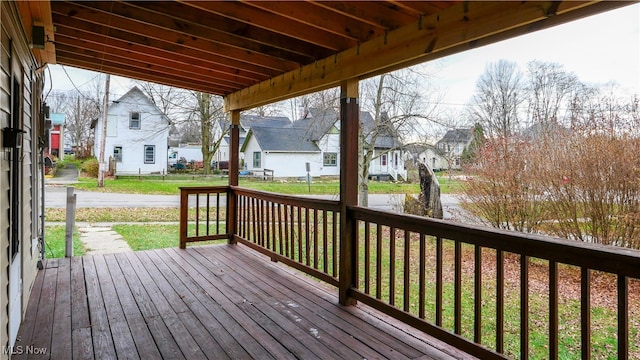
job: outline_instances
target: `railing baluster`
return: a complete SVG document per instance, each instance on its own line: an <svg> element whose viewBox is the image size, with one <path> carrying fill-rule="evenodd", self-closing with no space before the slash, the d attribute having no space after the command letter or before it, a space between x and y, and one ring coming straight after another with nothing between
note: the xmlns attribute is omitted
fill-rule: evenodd
<svg viewBox="0 0 640 360"><path fill-rule="evenodd" d="M331 241L333 241L333 246L331 247L333 252L333 258L332 262L333 266L333 276L338 276L338 213L333 210L333 227L331 237ZM342 224L339 225L342 226Z"/></svg>
<svg viewBox="0 0 640 360"><path fill-rule="evenodd" d="M257 200L255 197L251 197L252 207L251 205L252 213L252 231L253 239L252 239L254 243L258 243L257 238L258 240L258 236L257 234L258 230L258 226L257 221L258 221L257 216L257 208L256 203L257 205Z"/></svg>
<svg viewBox="0 0 640 360"><path fill-rule="evenodd" d="M404 286L403 301L404 303L403 310L407 312L410 310L410 237L411 233L405 229L404 234L404 275L403 273L404 281Z"/></svg>
<svg viewBox="0 0 640 360"><path fill-rule="evenodd" d="M206 234L207 236L210 235L210 193L207 193L206 196L206 210L205 208L206 214Z"/></svg>
<svg viewBox="0 0 640 360"><path fill-rule="evenodd" d="M318 248L319 250L318 241L318 225L319 227L318 218L318 210L314 208L313 212L314 216L314 235L313 239L314 245L314 256L313 258L314 268L317 269L319 268L318 263Z"/></svg>
<svg viewBox="0 0 640 360"><path fill-rule="evenodd" d="M282 255L284 254L283 245L283 221L282 210L282 206L279 202L277 205L278 220L277 218L278 228L278 232L279 254Z"/></svg>
<svg viewBox="0 0 640 360"><path fill-rule="evenodd" d="M298 218L297 222L298 228L298 261L301 262L303 261L302 251L303 247L302 240L303 242L302 221L302 210L300 206L298 206L297 209L297 214Z"/></svg>
<svg viewBox="0 0 640 360"><path fill-rule="evenodd" d="M304 245L306 265L309 266L310 263L311 265L311 241L310 237L311 227L309 227L310 222L309 219L309 208L304 208L304 241Z"/></svg>
<svg viewBox="0 0 640 360"><path fill-rule="evenodd" d="M583 359L591 359L591 309L590 311L591 296L590 286L591 280L591 270L585 267L581 267L581 350Z"/></svg>
<svg viewBox="0 0 640 360"><path fill-rule="evenodd" d="M376 231L376 298L381 299L382 294L381 290L382 286L382 228L380 224L377 224Z"/></svg>
<svg viewBox="0 0 640 360"><path fill-rule="evenodd" d="M200 195L198 192L196 195L196 207L195 214L196 218L195 225L195 229L196 237L200 236L199 235L199 224L200 218L199 214L200 208L199 202L200 204Z"/></svg>
<svg viewBox="0 0 640 360"><path fill-rule="evenodd" d="M482 247L475 245L475 249L474 268L475 272L474 277L474 342L478 343L482 343L482 271Z"/></svg>
<svg viewBox="0 0 640 360"><path fill-rule="evenodd" d="M267 242L265 231L266 229L265 220L265 216L264 212L265 212L264 200L260 199L259 198L258 205L258 209L259 213L258 217L259 231L259 242L262 247L264 247Z"/></svg>
<svg viewBox="0 0 640 360"><path fill-rule="evenodd" d="M558 309L558 264L554 261L549 261L549 360L557 360L558 358Z"/></svg>
<svg viewBox="0 0 640 360"><path fill-rule="evenodd" d="M274 202L270 202L271 222L271 250L275 252L277 252L277 239L276 235L277 231L276 232L277 226L276 219L275 204Z"/></svg>
<svg viewBox="0 0 640 360"><path fill-rule="evenodd" d="M623 275L618 275L617 279L618 305L618 347L618 359L627 360L629 354L628 347L629 343L628 334L629 328L628 313L628 278Z"/></svg>
<svg viewBox="0 0 640 360"><path fill-rule="evenodd" d="M419 255L419 308L418 310L419 318L424 319L425 317L425 292L426 278L425 274L426 262L426 247L425 234L420 232Z"/></svg>
<svg viewBox="0 0 640 360"><path fill-rule="evenodd" d="M354 288L358 289L360 288L359 267L359 251L361 238L360 235L360 231L356 230L355 233L355 246L353 249L353 259L355 259L355 263L353 267L354 271L353 278L353 284ZM360 228L360 221L355 221L354 225L356 229Z"/></svg>
<svg viewBox="0 0 640 360"><path fill-rule="evenodd" d="M454 244L454 303L454 332L457 334L461 334L462 300L462 259L461 242L456 240Z"/></svg>
<svg viewBox="0 0 640 360"><path fill-rule="evenodd" d="M290 207L290 232L291 236L290 241L290 247L291 251L290 258L294 260L295 260L295 253L296 255L295 248L296 239L295 232L295 225L294 221L295 215L295 208L292 204Z"/></svg>
<svg viewBox="0 0 640 360"><path fill-rule="evenodd" d="M323 237L322 235L323 243L322 251L323 255L323 271L328 274L328 221L327 217L329 213L325 210L322 211L323 227L322 225L323 231Z"/></svg>
<svg viewBox="0 0 640 360"><path fill-rule="evenodd" d="M220 234L220 193L217 193L216 196L216 234ZM228 202L228 198L227 196L227 200Z"/></svg>
<svg viewBox="0 0 640 360"><path fill-rule="evenodd" d="M290 252L290 247L289 226L289 213L290 206L288 205L284 205L283 208L284 212L283 216L284 220L284 226L285 248L285 255L288 259L291 255L292 256Z"/></svg>
<svg viewBox="0 0 640 360"><path fill-rule="evenodd" d="M370 222L365 221L364 230L364 292L368 294L370 293Z"/></svg>
<svg viewBox="0 0 640 360"><path fill-rule="evenodd" d="M439 236L436 239L436 325L441 327L442 323L443 313L442 315L443 305L442 299L443 293L443 253L442 240Z"/></svg>
<svg viewBox="0 0 640 360"><path fill-rule="evenodd" d="M504 252L501 250L496 250L496 352L500 353L504 353L504 277Z"/></svg>
<svg viewBox="0 0 640 360"><path fill-rule="evenodd" d="M390 226L390 238L389 243L390 253L389 257L390 261L389 270L389 301L390 305L395 306L395 275L396 255L395 228Z"/></svg>
<svg viewBox="0 0 640 360"><path fill-rule="evenodd" d="M529 268L528 270L529 257L525 255L521 255L521 260L520 290L521 294L520 313L520 345L521 351L520 358L524 360L528 359L529 353L529 318L528 313L529 307L528 284L529 283L528 278Z"/></svg>

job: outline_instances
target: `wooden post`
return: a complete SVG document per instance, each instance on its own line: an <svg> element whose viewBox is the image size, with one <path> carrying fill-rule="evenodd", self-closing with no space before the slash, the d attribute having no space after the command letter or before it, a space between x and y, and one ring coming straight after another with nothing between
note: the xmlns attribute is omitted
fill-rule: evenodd
<svg viewBox="0 0 640 360"><path fill-rule="evenodd" d="M340 239L339 298L340 305L352 305L357 302L349 296L349 290L354 286L357 262L356 255L356 238L357 226L356 221L348 214L347 206L356 206L358 197L358 167L353 164L358 164L359 118L358 89L358 79L352 79L341 83L340 119L341 128L340 133Z"/></svg>
<svg viewBox="0 0 640 360"><path fill-rule="evenodd" d="M229 179L228 177L229 186L238 186L239 182L239 148L240 110L233 110L231 113L230 145L229 170ZM229 236L229 243L234 245L235 241L234 237L236 234L237 212L237 203L236 196L233 190L230 190L227 194L227 217L226 221L227 225L227 232Z"/></svg>
<svg viewBox="0 0 640 360"><path fill-rule="evenodd" d="M73 257L73 234L75 223L76 201L76 194L74 194L74 187L67 187L66 210L66 216L65 249L65 257Z"/></svg>
<svg viewBox="0 0 640 360"><path fill-rule="evenodd" d="M188 193L183 189L181 189L180 194L180 220L179 229L180 233L179 240L180 241L179 245L180 249L186 249L187 238L188 224Z"/></svg>

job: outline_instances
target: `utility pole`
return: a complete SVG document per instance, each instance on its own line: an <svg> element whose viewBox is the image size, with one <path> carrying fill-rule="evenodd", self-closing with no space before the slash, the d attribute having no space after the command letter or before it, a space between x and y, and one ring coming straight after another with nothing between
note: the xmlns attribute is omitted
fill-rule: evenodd
<svg viewBox="0 0 640 360"><path fill-rule="evenodd" d="M104 98L102 120L101 138L100 143L99 163L98 182L97 187L104 187L104 172L106 171L105 156L106 133L107 129L108 110L109 96L110 78L110 74L106 74L105 96Z"/></svg>

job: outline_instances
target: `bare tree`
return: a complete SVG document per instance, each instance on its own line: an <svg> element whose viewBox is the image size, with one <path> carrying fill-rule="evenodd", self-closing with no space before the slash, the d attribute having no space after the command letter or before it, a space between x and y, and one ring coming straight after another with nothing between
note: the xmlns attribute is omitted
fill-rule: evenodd
<svg viewBox="0 0 640 360"><path fill-rule="evenodd" d="M519 107L524 99L523 76L517 67L517 63L501 60L495 63L488 64L476 85L476 92L473 97L471 109L473 120L480 123L489 137L508 138L518 130L519 124Z"/></svg>
<svg viewBox="0 0 640 360"><path fill-rule="evenodd" d="M528 74L528 94L529 110L532 124L538 124L545 128L550 123L557 123L560 109L564 105L570 94L580 87L580 82L575 74L565 70L562 64L537 61L530 61L527 66Z"/></svg>
<svg viewBox="0 0 640 360"><path fill-rule="evenodd" d="M54 92L49 95L48 99L48 103L52 112L58 112L66 114L65 132L65 136L69 143L76 147L76 153L80 158L87 151L83 152L82 149L86 149L94 143L93 132L91 129L91 123L100 116L101 111L98 100L94 99L88 93L84 94L76 90L64 92Z"/></svg>
<svg viewBox="0 0 640 360"><path fill-rule="evenodd" d="M222 128L221 124L226 122L226 116L223 106L223 100L221 97L199 92L191 92L192 97L195 99L195 105L191 110L190 118L199 121L201 126L201 146L203 157L204 174L211 174L211 163L213 156L220 146L225 136L228 132L229 128L225 126Z"/></svg>
<svg viewBox="0 0 640 360"><path fill-rule="evenodd" d="M368 184L371 161L402 147L404 142L413 142L411 137L424 128L424 124L436 121L436 102L427 99L431 94L428 88L427 76L415 69L410 68L390 73L384 74L362 82L360 92L361 110L369 112L373 119L371 123L361 122L360 130L359 193L359 205L368 206ZM377 145L384 142L384 146Z"/></svg>

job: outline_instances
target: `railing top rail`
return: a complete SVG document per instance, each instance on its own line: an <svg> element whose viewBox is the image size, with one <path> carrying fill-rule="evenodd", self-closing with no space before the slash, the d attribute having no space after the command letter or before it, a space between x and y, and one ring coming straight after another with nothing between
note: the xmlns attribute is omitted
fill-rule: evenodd
<svg viewBox="0 0 640 360"><path fill-rule="evenodd" d="M636 278L640 278L640 251L636 250L604 245L587 243L539 235L487 228L473 225L457 223L405 214L401 215L389 212L354 206L349 206L347 210L357 219L383 225L480 246L557 262Z"/></svg>
<svg viewBox="0 0 640 360"><path fill-rule="evenodd" d="M190 193L200 193L207 192L212 193L219 192L217 193L226 192L231 188L228 186L188 186L186 187L179 187L179 188L181 192Z"/></svg>
<svg viewBox="0 0 640 360"><path fill-rule="evenodd" d="M243 195L254 196L266 200L278 203L289 205L307 207L330 211L340 211L340 205L339 201L333 200L322 199L285 195L269 192L233 186L230 187L237 195Z"/></svg>

